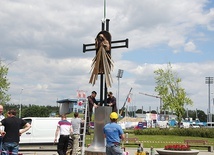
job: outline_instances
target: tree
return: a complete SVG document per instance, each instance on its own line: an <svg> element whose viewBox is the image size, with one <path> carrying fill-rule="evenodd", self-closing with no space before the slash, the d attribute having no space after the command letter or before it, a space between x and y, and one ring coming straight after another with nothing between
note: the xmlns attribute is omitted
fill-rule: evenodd
<svg viewBox="0 0 214 155"><path fill-rule="evenodd" d="M201 122L206 122L207 120L207 116L205 112L201 110L197 110L197 114L198 118Z"/></svg>
<svg viewBox="0 0 214 155"><path fill-rule="evenodd" d="M8 94L7 93L9 89L10 83L8 81L7 77L8 71L8 67L4 65L3 66L0 60L0 104L4 104L3 105L7 103L10 99L10 95Z"/></svg>
<svg viewBox="0 0 214 155"><path fill-rule="evenodd" d="M58 116L59 112L59 107L55 106L48 106L50 105L44 106L34 105L28 104L30 105L22 105L22 108L21 117L49 117L52 112L57 114ZM12 109L16 110L16 116L19 116L19 106L21 105L17 104L8 104L8 103L4 105L4 114L8 113L6 112Z"/></svg>
<svg viewBox="0 0 214 155"><path fill-rule="evenodd" d="M48 108L44 106L31 105L27 108L24 108L23 112L22 110L22 117L48 117L51 112L52 112L50 108L49 110Z"/></svg>
<svg viewBox="0 0 214 155"><path fill-rule="evenodd" d="M155 87L155 91L159 93L157 94L161 97L163 104L162 110L170 109L172 111L177 115L177 119L179 126L182 120L182 116L184 115L185 111L184 106L187 105L192 105L193 103L191 99L187 97L185 90L180 86L181 80L182 79L177 77L177 73L173 72L172 69L170 62L167 66L167 67L165 70L161 69L159 69L153 72L156 74L155 78L157 86Z"/></svg>
<svg viewBox="0 0 214 155"><path fill-rule="evenodd" d="M183 118L184 118L188 117L193 119L194 120L199 119L201 123L202 122L206 122L207 120L207 116L204 111L200 110L197 110L197 114L196 115L196 110L188 110L188 114L187 116L187 112L186 110L183 116Z"/></svg>
<svg viewBox="0 0 214 155"><path fill-rule="evenodd" d="M137 109L136 113L138 114L142 114L142 109ZM144 111L143 110L143 114L146 114L148 112Z"/></svg>

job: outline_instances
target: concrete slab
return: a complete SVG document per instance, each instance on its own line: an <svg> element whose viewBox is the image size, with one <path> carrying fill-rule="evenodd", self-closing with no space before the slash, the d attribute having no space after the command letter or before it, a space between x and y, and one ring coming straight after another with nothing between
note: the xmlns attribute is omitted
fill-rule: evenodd
<svg viewBox="0 0 214 155"><path fill-rule="evenodd" d="M129 153L129 155L135 155L136 151L137 153L137 148L126 148L126 151L130 152ZM200 150L199 154L197 155L214 155L214 152L209 152L204 150ZM150 155L151 151L150 153L150 148L144 148L144 151L148 151ZM157 155L159 154L155 151L155 155ZM155 150L155 148L153 149Z"/></svg>
<svg viewBox="0 0 214 155"><path fill-rule="evenodd" d="M23 152L23 155L58 155L57 152L37 152L33 151L35 152ZM214 152L209 152L205 150L200 150L199 154L197 155L214 155ZM135 154L137 150L137 148L126 148L126 151L130 152L129 153L129 155L135 155ZM144 151L148 151L150 155L150 148L144 148ZM155 155L158 155L156 151L154 152L156 152ZM155 148L154 149L155 151Z"/></svg>

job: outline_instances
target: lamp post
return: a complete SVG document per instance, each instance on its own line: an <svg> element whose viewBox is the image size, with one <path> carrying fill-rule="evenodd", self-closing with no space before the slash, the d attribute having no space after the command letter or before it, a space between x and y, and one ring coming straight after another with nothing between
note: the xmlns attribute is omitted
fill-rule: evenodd
<svg viewBox="0 0 214 155"><path fill-rule="evenodd" d="M213 118L214 112L214 99L213 97L213 102L212 109L211 118ZM210 121L213 122L213 119Z"/></svg>
<svg viewBox="0 0 214 155"><path fill-rule="evenodd" d="M210 109L211 109L210 104L210 84L213 84L213 77L206 77L205 79L205 83L208 84L208 109L207 122L211 122L212 120L212 115Z"/></svg>
<svg viewBox="0 0 214 155"><path fill-rule="evenodd" d="M118 105L117 103L118 107L118 115L119 113L119 107L120 109L119 104L119 95L120 81L119 81L121 77L122 79L123 73L124 72L121 68L120 70L119 68L118 73L116 77L118 78L118 95L117 99L118 97L117 101Z"/></svg>
<svg viewBox="0 0 214 155"><path fill-rule="evenodd" d="M20 96L19 103L20 107L19 108L19 118L21 118L21 106L22 108L21 101L21 96L23 91L23 87L20 92Z"/></svg>

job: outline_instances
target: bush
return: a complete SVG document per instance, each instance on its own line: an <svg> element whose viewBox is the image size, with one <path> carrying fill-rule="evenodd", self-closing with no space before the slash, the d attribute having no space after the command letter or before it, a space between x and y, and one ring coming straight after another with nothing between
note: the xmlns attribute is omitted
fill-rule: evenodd
<svg viewBox="0 0 214 155"><path fill-rule="evenodd" d="M169 129L150 128L148 129L138 130L134 130L134 134L137 135L169 135L184 136L199 137L210 138L214 138L214 129L208 128L196 128L192 129L194 128L181 129L177 128Z"/></svg>

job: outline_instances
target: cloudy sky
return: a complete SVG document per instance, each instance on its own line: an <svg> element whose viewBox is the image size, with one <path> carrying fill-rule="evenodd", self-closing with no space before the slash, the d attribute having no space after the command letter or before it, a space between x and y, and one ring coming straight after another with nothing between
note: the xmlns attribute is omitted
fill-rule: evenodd
<svg viewBox="0 0 214 155"><path fill-rule="evenodd" d="M172 64L173 69L182 79L182 86L195 104L187 109L200 109L207 112L208 104L208 86L205 82L205 77L214 77L214 2L210 0L116 0L107 0L106 16L110 21L110 32L113 40L129 39L129 48L112 49L112 58L114 62L114 67L112 72L113 84L109 90L113 92L116 97L118 93L118 81L116 77L118 69L123 69L124 73L122 79L120 79L119 103L121 108L131 87L133 89L132 94L133 99L131 105L136 105L139 109L142 105L146 111L150 107L155 110L159 105L159 99L139 94L139 92L156 95L155 89L154 71L160 68L164 69L169 62ZM85 90L89 96L92 90L96 90L99 94L99 79L93 87L89 82L91 65L95 52L91 52L83 53L83 44L94 43L94 39L101 29L101 22L104 17L104 0L77 0L79 1L65 0L60 1L54 0L2 0L0 3L0 58L2 62L9 66L9 71L8 78L11 84L10 90L11 98L10 103L19 104L21 99L21 104L52 105L56 105L56 100L67 98L76 98L76 90ZM213 103L214 93L214 83L211 86L211 103Z"/></svg>

